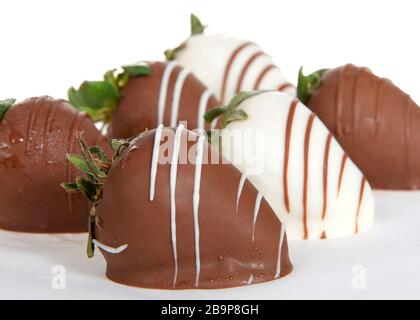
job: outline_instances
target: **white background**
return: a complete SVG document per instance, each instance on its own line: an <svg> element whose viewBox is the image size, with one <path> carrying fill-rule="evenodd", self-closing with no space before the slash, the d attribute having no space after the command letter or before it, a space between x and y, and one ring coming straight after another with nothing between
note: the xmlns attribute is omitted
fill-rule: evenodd
<svg viewBox="0 0 420 320"><path fill-rule="evenodd" d="M388 77L416 100L420 101L419 77L420 73L420 2L413 0L354 0L350 1L318 0L269 1L259 0L243 1L223 0L176 0L158 1L120 0L116 1L102 0L39 0L35 1L0 0L0 98L13 97L20 99L30 96L47 94L57 97L66 97L67 87L79 85L83 80L100 78L105 70L140 60L156 60L164 58L162 53L166 48L175 46L189 34L189 12L195 12L208 27L206 33L227 33L249 39L258 43L273 57L290 81L295 82L299 66L304 66L307 72L326 67L334 67L348 62L369 67L378 75Z"/></svg>
<svg viewBox="0 0 420 320"><path fill-rule="evenodd" d="M45 94L65 98L68 87L77 85L86 79L99 79L105 70L140 60L163 60L163 50L175 46L189 34L189 14L194 11L208 26L207 33L227 33L256 41L273 57L290 81L295 82L299 66L304 65L306 72L325 67L334 67L349 62L370 67L376 74L388 77L420 103L419 75L420 71L420 2L413 0L292 1L170 0L166 1L46 0L28 1L16 0L10 1L0 0L0 99L14 97L18 99ZM420 220L419 215L420 195L416 193L409 195L394 194L390 196L386 194L376 194L377 206L376 224L371 232L352 239L332 241L297 242L290 245L295 272L285 280L247 288L218 291L174 292L135 289L111 283L104 278L104 261L99 254L92 262L84 258L84 237L73 236L66 240L0 232L0 298L272 298L420 298ZM67 272L67 290L54 292L51 287L51 267L56 264L65 265ZM367 272L367 290L352 289L352 267L363 264Z"/></svg>

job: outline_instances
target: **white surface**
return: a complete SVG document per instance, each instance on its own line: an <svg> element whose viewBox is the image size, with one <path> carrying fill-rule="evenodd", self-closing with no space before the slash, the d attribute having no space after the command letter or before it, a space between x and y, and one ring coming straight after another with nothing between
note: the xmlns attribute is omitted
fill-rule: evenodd
<svg viewBox="0 0 420 320"><path fill-rule="evenodd" d="M0 298L74 299L78 298L101 299L269 299L324 298L340 299L347 298L365 299L382 298L420 298L420 192L408 193L374 192L377 202L377 215L376 223L371 231L353 238L332 240L294 241L290 243L290 253L295 268L293 273L286 278L264 284L224 290L201 290L175 291L147 290L129 287L113 283L105 278L105 262L99 251L91 261L85 257L85 235L59 235L55 236L43 235L19 234L4 231L0 232ZM52 269L56 265L63 265L66 271L66 290L53 290L51 284L53 276ZM352 270L355 266L362 266L366 272L366 290L356 290L352 288L353 275Z"/></svg>
<svg viewBox="0 0 420 320"><path fill-rule="evenodd" d="M269 54L282 70L286 78L295 84L299 67L304 65L304 71L309 72L325 67L333 67L349 62L368 66L379 75L389 78L420 102L420 91L418 85L418 75L420 68L420 44L418 40L420 2L411 0L356 0L348 1L324 0L297 0L289 1L267 0L175 0L162 0L146 1L124 0L117 1L105 0L1 0L0 5L0 29L2 48L0 55L0 96L23 98L33 95L49 94L58 97L65 97L68 87L77 85L86 79L98 79L108 69L139 60L150 59L163 59L163 50L175 46L189 34L189 12L195 12L208 27L208 34L226 33L238 37L255 41Z"/></svg>

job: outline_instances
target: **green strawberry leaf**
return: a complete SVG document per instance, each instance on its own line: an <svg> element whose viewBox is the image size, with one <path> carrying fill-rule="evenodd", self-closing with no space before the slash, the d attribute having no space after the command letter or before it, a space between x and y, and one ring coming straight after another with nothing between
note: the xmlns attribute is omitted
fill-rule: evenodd
<svg viewBox="0 0 420 320"><path fill-rule="evenodd" d="M322 77L327 69L321 69L313 73L306 76L303 73L303 69L302 66L299 70L297 90L297 96L300 101L305 104L310 98L315 91L321 86L322 82Z"/></svg>
<svg viewBox="0 0 420 320"><path fill-rule="evenodd" d="M90 258L94 256L95 246L93 242L94 236L95 217L96 211L96 207L97 206L93 205L90 210L88 220L88 233L87 250L87 254L88 258Z"/></svg>
<svg viewBox="0 0 420 320"><path fill-rule="evenodd" d="M79 190L77 183L61 183L61 187L65 189L68 192L78 192Z"/></svg>
<svg viewBox="0 0 420 320"><path fill-rule="evenodd" d="M225 113L226 109L227 108L221 107L215 107L206 112L203 116L206 122L211 123L212 121L220 116Z"/></svg>
<svg viewBox="0 0 420 320"><path fill-rule="evenodd" d="M127 65L122 66L122 69L131 77L136 77L141 76L150 75L151 71L151 69L149 65L147 63L143 62L138 62L140 63Z"/></svg>
<svg viewBox="0 0 420 320"><path fill-rule="evenodd" d="M76 183L78 187L79 190L92 202L96 202L97 191L96 186L94 183L87 179L81 177L77 177L76 179Z"/></svg>
<svg viewBox="0 0 420 320"><path fill-rule="evenodd" d="M85 104L91 108L96 109L108 108L115 104L119 98L119 93L110 82L106 81L84 81L78 91L80 97L85 103Z"/></svg>
<svg viewBox="0 0 420 320"><path fill-rule="evenodd" d="M89 151L89 153L97 155L98 158L102 161L109 163L110 161L104 152L103 149L97 146L93 146L88 149Z"/></svg>
<svg viewBox="0 0 420 320"><path fill-rule="evenodd" d="M225 127L230 123L234 121L242 120L246 120L248 117L247 113L241 109L234 109L228 116L224 118L224 127Z"/></svg>
<svg viewBox="0 0 420 320"><path fill-rule="evenodd" d="M8 99L4 100L0 100L0 120L2 120L7 111L12 107L16 100L14 99Z"/></svg>
<svg viewBox="0 0 420 320"><path fill-rule="evenodd" d="M88 165L86 161L79 156L74 154L68 154L67 157L68 161L79 170L84 173L92 174L91 170Z"/></svg>
<svg viewBox="0 0 420 320"><path fill-rule="evenodd" d="M221 129L225 128L228 124L234 121L247 120L248 116L245 111L241 109L237 109L240 104L244 101L252 97L269 91L267 90L259 90L255 91L241 92L232 98L228 105L224 107L218 107L211 109L205 113L204 118L209 124L215 119L219 117L221 118Z"/></svg>
<svg viewBox="0 0 420 320"><path fill-rule="evenodd" d="M200 20L196 15L192 14L190 15L191 31L191 35L201 34L204 33L205 27L207 27L203 25Z"/></svg>
<svg viewBox="0 0 420 320"><path fill-rule="evenodd" d="M167 49L164 53L165 56L168 61L170 61L175 60L178 53L184 49L185 49L186 45L185 41L178 46L175 48L171 49Z"/></svg>

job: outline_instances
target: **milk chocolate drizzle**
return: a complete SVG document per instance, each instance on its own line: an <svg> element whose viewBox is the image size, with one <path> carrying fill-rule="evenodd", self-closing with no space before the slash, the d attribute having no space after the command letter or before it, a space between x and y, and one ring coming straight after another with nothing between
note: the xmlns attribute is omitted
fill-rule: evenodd
<svg viewBox="0 0 420 320"><path fill-rule="evenodd" d="M260 87L261 83L266 75L272 70L274 70L278 67L274 66L276 65L270 64L264 68L259 75L256 80L254 86L253 90L258 90Z"/></svg>
<svg viewBox="0 0 420 320"><path fill-rule="evenodd" d="M358 225L359 219L359 214L363 198L363 196L365 188L366 180L364 176L362 176L360 190L359 198L357 207L356 218L355 232L357 235L359 228L359 223Z"/></svg>
<svg viewBox="0 0 420 320"><path fill-rule="evenodd" d="M323 202L322 219L324 220L326 216L327 206L327 202L328 182L328 170L329 152L332 139L332 135L333 134L329 133L326 140L324 154L323 175Z"/></svg>
<svg viewBox="0 0 420 320"><path fill-rule="evenodd" d="M33 135L34 132L33 127L35 123L39 113L41 106L41 100L37 98L36 102L35 102L37 107L31 109L30 116L27 129L27 138L26 151L26 155L29 155L31 143L33 139L32 135Z"/></svg>
<svg viewBox="0 0 420 320"><path fill-rule="evenodd" d="M308 233L307 214L308 216L307 207L308 180L309 170L309 151L310 139L313 122L315 118L315 114L312 113L308 118L305 134L304 143L304 163L303 198L303 215L304 235L304 239L308 239Z"/></svg>
<svg viewBox="0 0 420 320"><path fill-rule="evenodd" d="M377 84L376 86L375 93L375 107L374 105L375 111L375 136L376 140L379 140L379 128L381 121L380 115L381 117L380 107L382 104L383 91L384 89L385 79L381 79Z"/></svg>
<svg viewBox="0 0 420 320"><path fill-rule="evenodd" d="M240 92L242 87L244 78L249 68L252 64L257 58L265 55L265 53L261 51L257 51L256 53L251 56L245 64L239 76L238 83L237 81L236 91L237 93Z"/></svg>
<svg viewBox="0 0 420 320"><path fill-rule="evenodd" d="M288 188L288 169L289 161L290 143L292 126L295 112L298 102L297 98L291 103L287 119L286 127L285 140L284 162L283 171L283 183L284 197L284 201L285 207L287 212L290 213L290 208Z"/></svg>
<svg viewBox="0 0 420 320"><path fill-rule="evenodd" d="M42 147L44 149L48 150L48 138L50 130L54 117L55 114L57 110L59 101L55 101L54 105L52 107L48 109L47 118L45 125L44 136ZM42 163L44 164L48 161L45 159L47 155L47 152L43 151L45 152L42 152Z"/></svg>
<svg viewBox="0 0 420 320"><path fill-rule="evenodd" d="M244 42L235 49L230 56L227 62L224 72L222 81L221 92L221 101L225 100L228 80L230 76L232 67L238 56L243 50L255 44L251 42ZM247 73L253 64L258 58L267 56L263 51L257 50L256 52L251 54L249 58L244 63L238 76L238 79L235 88L235 93L238 93L243 90L243 82ZM262 69L258 76L255 80L254 87L255 90L259 88L264 78L268 73L269 71L278 69L275 65L269 64ZM278 85L275 89L279 91L283 91L288 88L292 87L291 83L285 82Z"/></svg>
<svg viewBox="0 0 420 320"><path fill-rule="evenodd" d="M293 86L289 83L285 83L283 84L282 84L277 87L277 91L281 91L281 92L285 90L286 89L290 88Z"/></svg>
<svg viewBox="0 0 420 320"><path fill-rule="evenodd" d="M241 51L250 46L254 44L251 42L245 42L233 51L226 65L222 81L221 92L220 97L221 95L221 101L224 101L227 87L227 83L231 69L232 66L236 58L239 54Z"/></svg>
<svg viewBox="0 0 420 320"><path fill-rule="evenodd" d="M348 155L345 153L343 153L342 158L340 169L339 176L337 191L337 198L339 195L340 191L343 177L345 165L348 158Z"/></svg>

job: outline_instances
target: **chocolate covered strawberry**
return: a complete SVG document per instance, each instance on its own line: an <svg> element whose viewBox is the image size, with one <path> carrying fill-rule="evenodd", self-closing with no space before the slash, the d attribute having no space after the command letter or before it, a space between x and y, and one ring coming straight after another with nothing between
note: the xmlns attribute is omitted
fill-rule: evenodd
<svg viewBox="0 0 420 320"><path fill-rule="evenodd" d="M289 237L301 239L330 238L350 236L369 229L373 222L374 212L374 199L368 182L323 124L312 112L296 99L289 95L279 92L254 91L238 94L225 108L213 109L206 114L207 120L212 121L219 115L222 130L219 137L213 135L212 140L219 143L222 154L238 168L264 195L281 220L286 223Z"/></svg>
<svg viewBox="0 0 420 320"><path fill-rule="evenodd" d="M61 181L74 179L80 172L66 161L66 153L75 153L79 151L76 139L77 132L84 131L86 139L90 145L107 146L106 142L87 115L76 110L63 100L56 100L49 97L29 98L15 105L13 100L0 101L0 228L14 231L47 233L70 232L81 232L86 231L86 218L88 214L88 201L79 195L66 194L60 187Z"/></svg>
<svg viewBox="0 0 420 320"><path fill-rule="evenodd" d="M99 247L107 262L107 277L117 282L140 287L167 289L201 289L243 286L273 280L289 274L293 270L289 260L285 229L260 192L230 164L222 162L220 155L207 143L205 136L185 130L184 125L167 129L162 126L142 134L130 141L113 141L112 145L116 153L112 161L89 152L82 139L81 142L86 165L93 169L85 178L79 178L80 189L93 203L90 222L91 228L88 252L91 257L95 246ZM68 190L75 191L72 184L64 184Z"/></svg>
<svg viewBox="0 0 420 320"><path fill-rule="evenodd" d="M420 153L418 146L420 142L420 108L409 96L397 87L389 80L374 75L369 69L348 64L338 68L319 71L305 77L301 71L299 75L298 95L301 100L305 101L309 108L316 113L334 135L338 141L361 170L375 189L406 190L420 189L420 164L418 160Z"/></svg>
<svg viewBox="0 0 420 320"><path fill-rule="evenodd" d="M197 77L215 93L222 103L227 104L233 96L241 91L264 89L271 89L285 92L294 95L296 90L285 78L281 71L275 64L271 58L256 44L250 41L226 35L211 35L209 36L204 34L204 27L200 21L196 16L191 15L191 36L175 49L170 49L165 52L167 59L177 61L183 66L192 70Z"/></svg>
<svg viewBox="0 0 420 320"><path fill-rule="evenodd" d="M103 81L85 81L78 90L71 88L68 93L69 101L76 107L90 114L94 120L109 123L108 136L115 138L129 138L145 130L154 128L161 124L172 126L177 126L179 122L184 122L192 129L209 129L211 125L206 125L203 116L206 110L219 104L214 96L192 73L175 62L143 62L133 65L123 66L119 73L114 69L106 73Z"/></svg>

